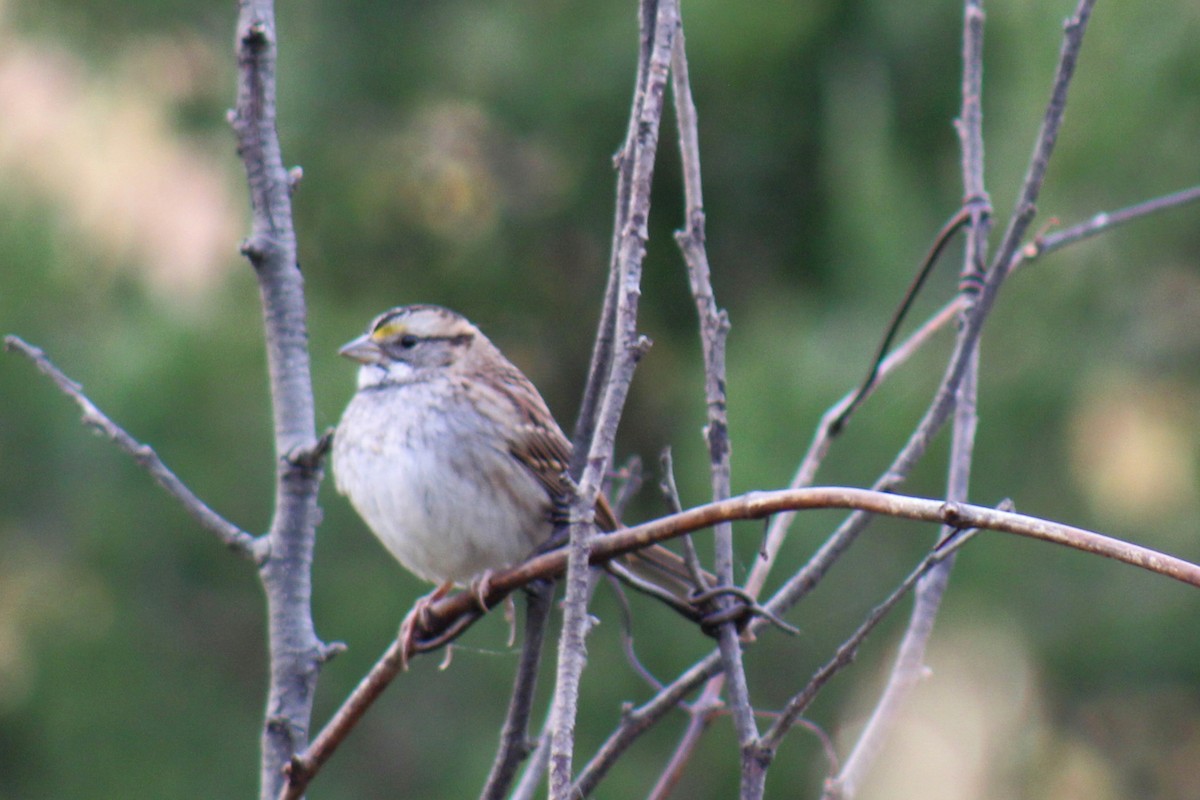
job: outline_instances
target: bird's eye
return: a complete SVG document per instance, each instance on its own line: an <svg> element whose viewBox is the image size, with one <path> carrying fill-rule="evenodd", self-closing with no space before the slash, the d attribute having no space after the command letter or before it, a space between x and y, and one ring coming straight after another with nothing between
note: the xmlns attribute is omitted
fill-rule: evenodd
<svg viewBox="0 0 1200 800"><path fill-rule="evenodd" d="M398 343L401 348L406 349L411 349L416 346L419 340L417 336L412 334L405 334L400 338Z"/></svg>

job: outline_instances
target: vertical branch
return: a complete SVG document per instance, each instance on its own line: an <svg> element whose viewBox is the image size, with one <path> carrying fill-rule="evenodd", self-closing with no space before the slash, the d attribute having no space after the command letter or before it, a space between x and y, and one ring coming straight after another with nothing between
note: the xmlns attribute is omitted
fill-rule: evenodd
<svg viewBox="0 0 1200 800"><path fill-rule="evenodd" d="M519 764L529 755L528 730L541 652L554 589L554 583L543 581L531 585L527 595L525 639L507 714L501 734L501 741L491 770L480 796L480 800L497 800L507 796Z"/></svg>
<svg viewBox="0 0 1200 800"><path fill-rule="evenodd" d="M574 448L570 474L577 480L582 473L591 441L594 437L603 395L611 370L615 345L618 302L618 288L620 284L622 241L632 210L630 200L633 192L638 132L646 97L646 81L652 55L657 3L642 1L639 5L639 52L636 69L634 97L625 140L613 160L617 174L616 195L609 269L602 309L585 388L572 437Z"/></svg>
<svg viewBox="0 0 1200 800"><path fill-rule="evenodd" d="M689 79L685 39L681 20L672 51L672 87L675 105L685 196L685 227L675 235L686 264L690 286L697 311L704 366L707 423L704 431L709 450L712 499L717 501L729 498L731 490L731 448L728 434L725 355L729 321L726 312L717 306L711 282L711 273L705 245L705 230L697 115ZM764 763L757 755L758 733L751 704L737 628L733 621L720 626L718 637L725 677L728 683L734 724L742 754L743 796L761 796L765 774ZM714 527L715 569L719 585L732 586L734 558L732 524L723 522ZM707 687L703 705L716 703L722 681L716 680ZM726 609L733 600L725 597L717 603Z"/></svg>
<svg viewBox="0 0 1200 800"><path fill-rule="evenodd" d="M268 535L269 553L259 572L268 601L270 680L262 744L260 797L277 797L284 782L284 764L306 745L318 670L324 651L315 634L311 616L311 559L318 513L317 497L320 475L307 342L303 281L298 268L290 201L291 183L283 164L276 126L276 33L272 0L240 0L237 27L238 86L236 108L229 116L247 174L253 216L251 233L241 248L256 272L262 301L274 425L277 466L274 515Z"/></svg>
<svg viewBox="0 0 1200 800"><path fill-rule="evenodd" d="M570 506L570 540L565 594L563 631L560 638L555 690L551 706L551 733L549 793L552 800L564 800L571 795L573 745L580 679L586 659L585 642L588 626L588 562L594 530L594 504L613 452L618 424L637 363L648 344L637 332L637 315L650 205L650 193L671 50L678 17L677 0L641 0L641 58L646 66L639 66L629 135L619 165L624 175L625 161L629 161L628 195L619 187L618 200L627 203L628 213L617 212L618 231L614 232L616 247L614 276L609 277L616 303L611 360L600 394L594 427L591 441L577 443L588 452L580 474L578 491ZM602 320L601 337L607 323Z"/></svg>
<svg viewBox="0 0 1200 800"><path fill-rule="evenodd" d="M854 797L862 781L893 728L903 706L923 674L928 644L955 559L954 553L936 563L917 581L912 612L886 685L867 724L843 766L836 783L841 797ZM987 234L990 228L990 209L984 182L984 147L982 131L982 93L984 14L982 0L966 0L964 7L962 100L956 127L960 142L965 204L970 214L960 291L968 300L974 294L974 283L983 277L986 261ZM946 498L950 502L967 501L976 424L976 393L978 378L979 350L977 338L965 347L966 368L954 395L954 417ZM971 309L968 303L960 315L960 338ZM954 529L945 528L942 537L952 536Z"/></svg>

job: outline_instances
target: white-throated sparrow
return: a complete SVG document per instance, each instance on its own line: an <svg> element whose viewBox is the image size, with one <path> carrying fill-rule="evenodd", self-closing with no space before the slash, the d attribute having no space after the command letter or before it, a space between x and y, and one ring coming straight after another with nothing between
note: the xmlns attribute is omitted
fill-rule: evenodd
<svg viewBox="0 0 1200 800"><path fill-rule="evenodd" d="M335 433L332 461L336 484L387 549L412 573L441 586L438 595L524 559L552 535L555 513L569 497L570 486L565 475L572 447L534 386L481 331L458 313L436 305L414 305L395 308L375 318L364 335L343 346L339 353L360 363L357 389ZM653 570L686 584L687 574L679 557L659 546L642 557ZM606 503L597 505L597 524L611 530L615 523Z"/></svg>
<svg viewBox="0 0 1200 800"><path fill-rule="evenodd" d="M347 496L364 521L402 565L427 582L465 584L487 572L518 563L551 535L555 505L568 489L562 477L571 448L535 387L472 323L453 311L432 304L395 308L375 318L364 335L342 347L340 354L359 362L358 389L338 425L333 446L333 469L338 490Z"/></svg>

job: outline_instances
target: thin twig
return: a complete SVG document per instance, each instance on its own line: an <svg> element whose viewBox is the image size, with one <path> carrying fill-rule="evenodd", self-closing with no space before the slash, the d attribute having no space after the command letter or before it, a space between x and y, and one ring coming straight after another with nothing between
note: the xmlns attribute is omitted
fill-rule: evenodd
<svg viewBox="0 0 1200 800"><path fill-rule="evenodd" d="M197 497L164 463L152 447L138 441L99 409L84 393L80 385L65 375L46 355L43 350L14 335L4 337L4 346L7 351L18 353L28 359L44 374L80 409L83 423L97 430L133 459L205 529L217 536L222 543L238 554L259 562L266 556L268 543L265 538L257 538L232 524Z"/></svg>
<svg viewBox="0 0 1200 800"><path fill-rule="evenodd" d="M688 694L703 682L711 678L719 672L721 661L719 651L714 651L708 655L644 704L622 715L621 722L593 757L580 772L573 788L577 797L589 796L616 761L635 741L668 713L681 705Z"/></svg>
<svg viewBox="0 0 1200 800"><path fill-rule="evenodd" d="M662 477L660 481L660 489L666 501L670 513L677 513L683 510L682 501L675 480L673 458L671 449L668 445L663 450L660 456L660 465ZM682 537L685 563L695 585L703 592L710 588L704 571L701 565L695 545L691 537Z"/></svg>
<svg viewBox="0 0 1200 800"><path fill-rule="evenodd" d="M790 699L774 724L763 734L761 745L764 756L769 759L773 758L786 733L799 722L801 716L829 680L852 662L865 639L928 571L952 556L953 550L935 550L930 552L887 598L873 609L848 639L839 646L833 657L818 669L803 689Z"/></svg>
<svg viewBox="0 0 1200 800"><path fill-rule="evenodd" d="M1200 200L1200 186L1196 186L1109 212L1099 212L1086 221L1053 233L1040 235L1020 250L1019 258L1023 261L1028 261L1104 232L1123 224L1138 220L1144 217Z"/></svg>
<svg viewBox="0 0 1200 800"><path fill-rule="evenodd" d="M539 582L531 585L531 590L527 591L526 622L521 656L507 714L501 730L501 740L490 773L480 796L481 800L499 800L507 795L520 764L530 753L528 730L546 627L552 605L554 584Z"/></svg>
<svg viewBox="0 0 1200 800"><path fill-rule="evenodd" d="M956 212L939 231L887 326L880 344L873 358L867 375L849 401L829 423L827 435L831 438L840 434L849 419L873 388L884 360L900 327L945 248L956 232L970 221L973 215L969 203Z"/></svg>
<svg viewBox="0 0 1200 800"><path fill-rule="evenodd" d="M688 764L704 733L724 710L724 705L716 695L706 693L688 709L689 719L687 727L679 742L651 791L647 794L647 800L666 800L678 785Z"/></svg>
<svg viewBox="0 0 1200 800"><path fill-rule="evenodd" d="M594 430L580 477L577 495L570 504L569 567L567 571L554 694L551 703L551 744L549 774L549 797L553 800L568 800L571 791L575 720L578 708L579 685L586 658L584 642L591 623L587 608L589 592L588 562L591 548L595 544L594 505L613 452L617 430L635 368L648 343L637 332L638 303L650 205L650 193L672 45L678 18L677 0L643 0L642 7L641 54L646 60L644 69L640 67L625 155L631 160L627 214L617 214L621 229L613 235L617 244L614 264L616 307L612 363L603 383Z"/></svg>
<svg viewBox="0 0 1200 800"><path fill-rule="evenodd" d="M846 797L853 797L892 731L901 709L923 673L925 654L955 560L952 555L924 565L919 576L911 614L883 691L837 777L827 782L827 792L837 792ZM960 273L960 297L973 299L978 281L984 276L991 215L984 180L984 145L982 129L982 90L984 15L982 0L966 0L964 7L963 40L963 69L961 110L956 124L962 156L963 187L969 223L963 263ZM976 392L979 370L979 349L977 341L965 351L969 363L954 396L954 418L946 497L949 502L967 501L976 426ZM942 538L950 537L957 529L943 529ZM970 312L969 305L963 312L964 319ZM959 328L962 339L965 323Z"/></svg>
<svg viewBox="0 0 1200 800"><path fill-rule="evenodd" d="M539 737L531 756L526 764L526 768L512 794L510 800L532 800L539 796L543 780L548 770L550 746L549 723L548 718L543 727L543 732Z"/></svg>
<svg viewBox="0 0 1200 800"><path fill-rule="evenodd" d="M705 432L709 453L712 497L716 502L731 495L731 446L728 432L725 353L729 324L728 316L716 303L705 242L705 227L697 114L690 85L685 38L680 19L672 55L672 90L676 115L685 198L685 226L675 236L686 264L690 287L696 307L704 368L707 421ZM731 712L742 753L743 797L761 797L765 775L759 768L760 762L751 756L758 733L745 672L737 626L732 620L719 626L717 636L722 656ZM732 525L725 524L714 527L715 569L719 586L733 586L734 551ZM735 601L726 596L716 601L716 613L729 610ZM716 703L716 697L705 698L710 705ZM677 750L675 762L682 757Z"/></svg>
<svg viewBox="0 0 1200 800"><path fill-rule="evenodd" d="M1009 269L1026 231L1036 213L1036 203L1045 179L1046 171L1058 137L1066 107L1067 97L1086 29L1095 0L1080 0L1075 13L1064 25L1064 35L1050 97L1016 205L1008 227L993 259L980 301L990 303Z"/></svg>
<svg viewBox="0 0 1200 800"><path fill-rule="evenodd" d="M872 388L873 391L954 320L967 304L967 299L960 295L940 309L888 355L881 364ZM856 392L852 390L826 411L818 424L812 441L789 484L788 489L805 488L813 484L820 465L827 454L833 441L829 432L831 423L855 397ZM781 548L795 516L795 512L784 512L771 519L760 556L755 563L744 586L751 595L758 596Z"/></svg>
<svg viewBox="0 0 1200 800"><path fill-rule="evenodd" d="M585 387L572 437L574 447L569 473L578 482L584 469L599 418L601 403L610 375L616 347L616 325L618 314L618 300L623 276L621 262L623 251L622 245L633 209L631 199L634 194L634 170L642 106L645 101L645 88L653 47L653 37L657 8L656 2L639 2L639 55L637 61L633 107L622 146L613 159L617 177L613 231L611 239L610 260L603 304Z"/></svg>

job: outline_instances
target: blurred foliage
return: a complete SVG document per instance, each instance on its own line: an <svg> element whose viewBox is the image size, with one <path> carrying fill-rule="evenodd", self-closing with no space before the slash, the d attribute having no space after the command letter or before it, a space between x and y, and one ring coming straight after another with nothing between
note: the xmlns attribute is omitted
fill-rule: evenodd
<svg viewBox="0 0 1200 800"><path fill-rule="evenodd" d="M635 4L520 0L514 3L295 0L280 7L280 130L287 160L305 169L295 206L308 295L319 424L332 426L352 389L352 368L334 355L376 312L401 302L436 301L465 311L526 369L568 425L582 384L608 256L614 180L609 159L623 137L637 46ZM244 183L223 112L233 99L232 4L213 0L12 0L0 6L1 328L42 346L101 406L159 453L208 502L247 530L262 531L270 514L271 448L256 288L236 249L247 223ZM730 310L730 415L737 491L786 485L821 412L857 381L927 242L962 196L952 121L958 107L960 10L956 4L695 2L684 9L704 163L710 253L719 301ZM75 411L21 359L4 357L0 373L0 798L249 797L254 790L265 665L262 602L251 568L219 549L127 459L80 427ZM917 774L922 797L1196 797L1200 660L1195 591L1095 558L988 533L961 555L914 720L881 767L875 796L900 797ZM1173 211L1057 253L1012 278L985 335L973 500L1063 519L1198 560L1197 410L1200 406L1200 231L1194 208ZM1200 4L1101 4L1090 29L1037 224L1068 223L1197 182ZM471 797L486 774L515 661L498 618L468 633L446 672L424 658L384 698L314 786L314 797ZM641 323L656 344L639 369L619 448L652 464L669 443L686 503L705 500L704 405L693 310L670 234L683 217L670 119L661 140ZM350 649L324 670L316 712L321 722L388 641L420 586L393 564L335 493L326 490L315 571L318 632ZM1069 3L1016 2L988 8L985 103L988 183L1002 230L1039 123ZM919 556L933 532L915 525L879 521L795 616L801 638L768 637L748 657L759 707L776 708ZM821 482L866 485L889 460L925 406L948 350L945 335L864 407L822 471ZM581 759L618 718L620 701L647 695L620 655L616 604L601 589L579 733ZM902 619L893 619L811 711L844 745L870 705ZM663 611L638 604L639 652L657 674L668 678L709 646ZM730 727L719 722L680 788L680 797L733 797L735 768ZM643 795L684 721L681 714L634 749L600 794ZM776 794L815 796L825 767L817 740L797 731L771 779ZM824 513L801 517L783 561L799 565L840 517ZM933 497L941 492L944 455L932 452L906 488ZM949 262L913 318L936 308L954 289ZM752 559L761 527L739 526L743 558ZM631 518L662 510L648 487Z"/></svg>

